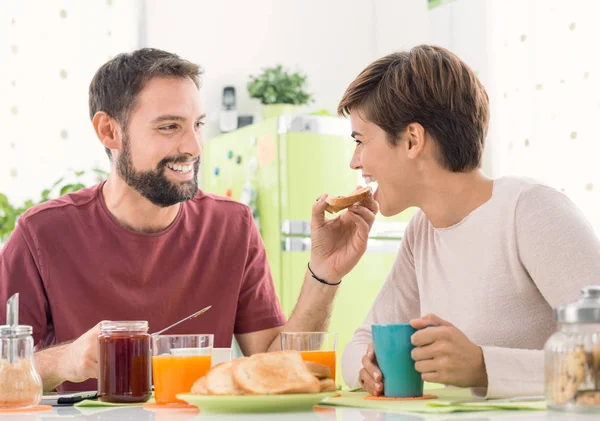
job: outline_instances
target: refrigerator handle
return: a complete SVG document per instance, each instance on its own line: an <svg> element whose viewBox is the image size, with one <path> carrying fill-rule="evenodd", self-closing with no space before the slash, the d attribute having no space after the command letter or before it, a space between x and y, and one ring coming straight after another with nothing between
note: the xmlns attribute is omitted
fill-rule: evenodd
<svg viewBox="0 0 600 421"><path fill-rule="evenodd" d="M281 230L282 234L287 235L310 235L311 228L310 227L310 221L302 220L284 220L281 225Z"/></svg>
<svg viewBox="0 0 600 421"><path fill-rule="evenodd" d="M404 235L408 222L396 222L376 221L373 226L368 236L372 238L395 239L401 239ZM283 235L289 235L310 236L311 232L310 220L284 220L281 225L281 231Z"/></svg>
<svg viewBox="0 0 600 421"><path fill-rule="evenodd" d="M311 247L311 242L310 238L289 237L291 238L285 238L282 242L282 250L288 252L301 252L310 251Z"/></svg>
<svg viewBox="0 0 600 421"><path fill-rule="evenodd" d="M377 254L394 254L398 252L401 244L401 240L389 240L369 239L366 253ZM293 237L282 239L282 251L287 252L306 252L311 250L311 238Z"/></svg>

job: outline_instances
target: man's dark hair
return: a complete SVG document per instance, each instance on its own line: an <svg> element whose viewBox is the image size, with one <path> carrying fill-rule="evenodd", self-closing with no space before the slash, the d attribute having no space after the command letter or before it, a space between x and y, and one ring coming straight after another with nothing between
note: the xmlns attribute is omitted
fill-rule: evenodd
<svg viewBox="0 0 600 421"><path fill-rule="evenodd" d="M92 79L89 89L89 111L91 120L97 112L102 111L106 113L117 121L126 132L129 119L136 106L136 100L138 95L153 77L190 78L199 89L202 71L199 66L176 55L162 50L150 48L144 48L132 52L118 55L100 67ZM106 148L107 155L112 159L110 149Z"/></svg>

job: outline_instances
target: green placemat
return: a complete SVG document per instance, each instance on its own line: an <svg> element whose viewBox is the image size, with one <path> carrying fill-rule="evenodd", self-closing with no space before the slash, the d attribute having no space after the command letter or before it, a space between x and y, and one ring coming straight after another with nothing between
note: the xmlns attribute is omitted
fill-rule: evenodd
<svg viewBox="0 0 600 421"><path fill-rule="evenodd" d="M469 389L449 388L428 390L427 393L437 395L438 399L427 400L405 401L365 400L367 393L363 392L342 392L342 396L330 398L320 405L342 406L403 412L441 413L509 410L542 410L547 408L544 401L501 402L490 400L478 400L472 396Z"/></svg>
<svg viewBox="0 0 600 421"><path fill-rule="evenodd" d="M500 402L492 400L487 401L465 402L458 404L450 402L431 402L429 406L438 406L443 407L456 406L456 405L465 407L478 408L482 407L486 408L506 410L546 410L547 406L545 400L527 401L512 401Z"/></svg>

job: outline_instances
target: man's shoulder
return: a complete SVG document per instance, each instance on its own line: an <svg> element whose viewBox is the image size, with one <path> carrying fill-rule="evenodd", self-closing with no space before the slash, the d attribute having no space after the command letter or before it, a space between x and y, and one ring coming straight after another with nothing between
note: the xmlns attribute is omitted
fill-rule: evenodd
<svg viewBox="0 0 600 421"><path fill-rule="evenodd" d="M193 199L189 201L191 208L197 211L205 214L208 212L227 217L238 216L247 216L250 211L248 206L238 201L236 201L230 198L213 194L204 192L199 190L197 194Z"/></svg>
<svg viewBox="0 0 600 421"><path fill-rule="evenodd" d="M75 192L67 194L55 199L50 200L35 206L29 209L20 217L20 221L30 224L44 223L44 224L64 218L70 218L72 212L79 212L85 209L87 205L98 199L98 191L101 185L99 184L85 188Z"/></svg>

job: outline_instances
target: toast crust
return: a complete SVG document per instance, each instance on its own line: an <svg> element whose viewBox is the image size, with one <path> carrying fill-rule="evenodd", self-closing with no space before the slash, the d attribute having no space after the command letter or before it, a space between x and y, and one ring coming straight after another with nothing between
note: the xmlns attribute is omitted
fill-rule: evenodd
<svg viewBox="0 0 600 421"><path fill-rule="evenodd" d="M329 197L325 200L328 204L325 210L330 213L336 213L351 206L353 204L362 202L368 199L373 196L373 192L371 187L367 186L355 191L348 196L334 197Z"/></svg>
<svg viewBox="0 0 600 421"><path fill-rule="evenodd" d="M206 395L208 394L207 383L207 378L208 377L204 376L195 381L191 389L191 393L193 394L202 395Z"/></svg>
<svg viewBox="0 0 600 421"><path fill-rule="evenodd" d="M211 368L206 375L198 379L192 387L191 393L199 395L226 396L253 395L267 395L301 393L317 393L337 390L335 383L331 378L331 371L327 366L317 363L304 360L298 351L281 351L275 352L263 353L237 359L230 362L218 364Z"/></svg>
<svg viewBox="0 0 600 421"><path fill-rule="evenodd" d="M253 355L235 366L233 372L233 377L238 386L248 394L263 395L300 393L320 393L320 382L309 370L303 360L300 353L296 351L281 351Z"/></svg>
<svg viewBox="0 0 600 421"><path fill-rule="evenodd" d="M320 391L321 393L328 392L332 392L336 391L336 386L334 380L330 378L328 378L320 380Z"/></svg>
<svg viewBox="0 0 600 421"><path fill-rule="evenodd" d="M244 391L238 387L233 378L232 374L235 366L241 363L245 358L215 365L206 375L206 384L207 394L212 395L243 395Z"/></svg>
<svg viewBox="0 0 600 421"><path fill-rule="evenodd" d="M322 364L317 363L310 361L305 361L306 366L313 375L320 380L324 379L331 378L331 370L326 366Z"/></svg>

